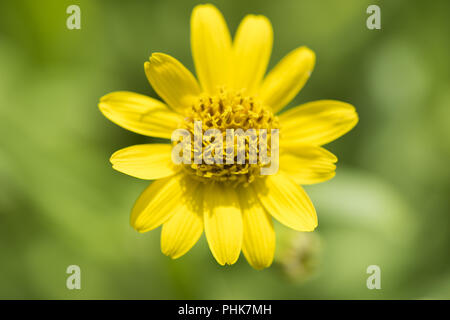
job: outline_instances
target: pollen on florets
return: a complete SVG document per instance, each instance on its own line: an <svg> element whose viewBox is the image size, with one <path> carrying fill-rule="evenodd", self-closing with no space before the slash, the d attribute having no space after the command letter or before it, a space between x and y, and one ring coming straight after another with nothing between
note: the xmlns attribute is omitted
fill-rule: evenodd
<svg viewBox="0 0 450 320"><path fill-rule="evenodd" d="M204 182L213 181L240 183L247 184L252 182L256 177L260 176L260 168L268 164L260 162L259 151L260 130L264 129L267 133L267 155L270 156L271 150L271 129L279 129L278 119L269 108L263 105L255 97L243 95L240 91L227 90L223 88L215 95L203 95L187 110L182 128L188 130L193 138L195 130L195 123L201 122L201 130L202 134L211 129L219 129L225 142L228 129L248 131L249 129L256 133L254 140L251 136L244 136L244 143L238 143L238 136L233 137L232 142L233 156L235 161L231 164L227 164L226 158L230 151L230 146L223 142L223 163L195 163L194 154L202 154L211 147L214 140L201 142L201 151L195 144L195 139L191 139L191 164L183 164L183 169L194 178L198 179ZM245 149L245 162L240 164L237 158L240 149ZM257 161L251 161L250 155L257 155ZM213 156L215 150L210 150Z"/></svg>

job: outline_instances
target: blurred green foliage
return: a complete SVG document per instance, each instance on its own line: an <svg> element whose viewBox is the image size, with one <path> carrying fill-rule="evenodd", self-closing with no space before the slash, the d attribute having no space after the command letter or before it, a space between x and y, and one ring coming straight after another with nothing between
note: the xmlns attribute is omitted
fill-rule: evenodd
<svg viewBox="0 0 450 320"><path fill-rule="evenodd" d="M312 256L315 263L303 262L308 271L297 280L283 268L283 259L293 259L290 237L298 239L278 224L277 263L265 271L256 271L250 268L243 257L233 267L219 267L209 251L204 238L185 256L174 262L159 251L159 230L140 235L129 226L129 210L146 183L111 170L108 158L118 148L152 140L123 130L103 117L97 109L98 98L111 91L128 90L155 96L144 75L143 64L152 52L159 51L173 55L193 71L189 40L189 15L197 1L3 1L0 7L0 239L0 298L53 299L107 298L118 299L161 299L182 298L197 299L244 298L248 299L349 298L363 299L450 298L450 172L449 168L450 136L449 19L450 5L448 1L425 2L361 0L341 1L324 0L316 1L285 0L275 1L211 1L224 13L232 33L247 13L265 14L273 23L275 36L271 67L288 51L305 44L317 52L317 65L309 82L291 105L324 98L344 100L355 105L361 120L352 132L328 146L339 158L337 176L329 182L307 187L319 215L319 226L312 239L308 233L300 237L320 248L314 253L298 254L299 259ZM69 264L78 264L82 271L82 289L70 291L65 288L66 269ZM366 9L370 3L381 6L382 30L367 30ZM81 7L82 30L68 30L66 8L76 3ZM381 290L368 290L366 268L374 263L382 269Z"/></svg>

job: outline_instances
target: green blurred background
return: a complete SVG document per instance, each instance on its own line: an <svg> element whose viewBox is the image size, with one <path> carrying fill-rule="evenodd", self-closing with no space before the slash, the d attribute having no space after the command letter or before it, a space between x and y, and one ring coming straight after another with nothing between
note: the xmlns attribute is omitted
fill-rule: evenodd
<svg viewBox="0 0 450 320"><path fill-rule="evenodd" d="M193 70L189 38L190 13L197 1L1 1L0 16L0 298L53 299L221 299L316 299L369 299L450 298L450 184L449 157L450 153L449 2L293 0L267 1L212 1L223 13L233 34L244 15L250 13L264 14L272 21L275 36L271 67L288 51L305 44L317 53L316 68L308 83L290 106L327 97L355 104L361 120L352 132L327 147L339 157L337 176L331 181L306 188L317 208L320 224L313 234L292 233L279 225L276 263L269 269L255 272L242 257L233 267L220 267L209 252L204 236L188 254L178 260L172 260L161 253L159 247L160 229L140 235L129 226L130 207L148 183L119 173L110 168L109 157L117 149L151 140L115 126L101 115L97 107L98 98L111 91L128 90L155 96L144 75L143 64L153 51L169 53ZM81 266L82 290L66 289L66 267L72 264ZM381 30L368 30L366 9L371 3L381 6ZM77 3L81 9L81 30L68 30L66 8ZM366 269L370 264L381 267L381 290L368 290Z"/></svg>

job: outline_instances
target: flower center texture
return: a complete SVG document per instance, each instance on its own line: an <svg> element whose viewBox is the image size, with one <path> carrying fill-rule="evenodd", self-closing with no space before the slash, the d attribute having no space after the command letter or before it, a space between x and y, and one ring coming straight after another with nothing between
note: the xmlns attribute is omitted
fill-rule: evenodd
<svg viewBox="0 0 450 320"><path fill-rule="evenodd" d="M270 158L272 151L272 129L279 129L278 119L269 108L263 105L254 97L244 95L238 91L233 91L222 88L217 95L202 95L186 112L182 128L187 130L191 137L191 160L189 164L184 164L183 169L195 178L204 182L213 181L229 182L235 184L249 184L261 175L260 169L270 164L261 158L264 154ZM205 154L209 155L215 161L205 161ZM213 132L213 137L209 134Z"/></svg>

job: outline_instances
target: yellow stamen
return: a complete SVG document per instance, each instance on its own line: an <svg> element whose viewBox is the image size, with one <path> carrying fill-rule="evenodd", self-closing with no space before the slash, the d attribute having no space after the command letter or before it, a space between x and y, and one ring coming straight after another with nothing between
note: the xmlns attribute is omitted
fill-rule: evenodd
<svg viewBox="0 0 450 320"><path fill-rule="evenodd" d="M267 129L267 154L270 155L271 129L279 129L278 119L269 108L263 105L254 97L246 96L241 93L222 88L218 94L213 96L203 95L186 112L183 128L188 130L191 134L191 164L184 164L185 171L201 181L207 181L214 180L224 182L230 181L234 184L248 184L260 175L260 167L267 165L260 162L259 155L259 129ZM194 124L197 120L202 122L201 134L210 129L218 129L222 133L223 141L223 164L213 163L214 164L195 163L194 156L197 152L202 154L212 146L212 141L202 141L201 150L196 149L194 134ZM245 141L242 145L238 145L238 138L234 136L234 149L226 146L226 129L243 130L254 129L257 139L251 143L249 135L244 137ZM255 147L258 158L257 163L250 163L249 158L250 148ZM239 148L245 148L245 163L238 163L237 156ZM234 156L233 164L227 164L226 158L232 152ZM212 148L212 155L214 155L214 148Z"/></svg>

